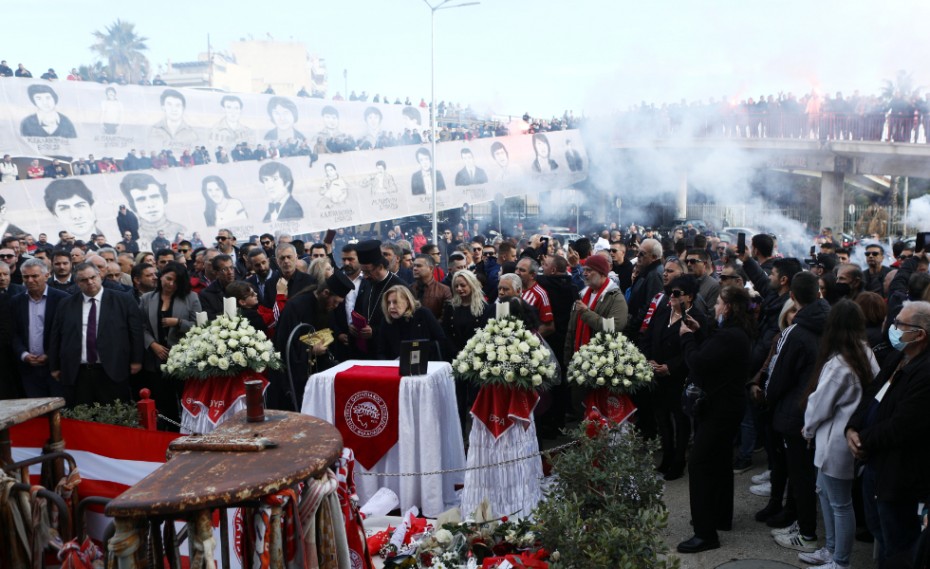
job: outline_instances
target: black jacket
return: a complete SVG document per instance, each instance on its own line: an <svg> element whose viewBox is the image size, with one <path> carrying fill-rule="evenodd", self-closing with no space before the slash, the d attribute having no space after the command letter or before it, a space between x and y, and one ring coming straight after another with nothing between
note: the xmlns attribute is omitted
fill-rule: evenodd
<svg viewBox="0 0 930 569"><path fill-rule="evenodd" d="M487 303L481 316L475 317L471 312L470 306L462 305L454 308L450 302L445 302L442 316L442 328L450 344L452 357L456 356L465 346L475 333L486 325L489 319L495 316L495 304Z"/></svg>
<svg viewBox="0 0 930 569"><path fill-rule="evenodd" d="M858 430L867 463L874 469L877 480L876 486L879 500L924 500L930 493L930 447L926 439L930 426L930 350L926 350L901 368L876 410L873 421L867 426L869 411L877 393L894 372L904 355L901 351L891 355L876 378L866 389L858 407L845 428Z"/></svg>
<svg viewBox="0 0 930 569"><path fill-rule="evenodd" d="M552 346L562 347L565 343L565 338L570 325L570 320L575 301L579 299L579 291L570 277L566 274L560 275L543 275L538 277L538 282L548 295L554 318L555 332L547 338L547 342ZM562 361L564 357L564 350L558 350L553 351L564 369L566 362Z"/></svg>
<svg viewBox="0 0 930 569"><path fill-rule="evenodd" d="M758 334L753 345L751 363L751 374L756 374L767 359L773 340L780 332L778 320L784 305L790 297L789 292L779 295L777 290L772 289L767 273L756 261L750 258L742 265L755 289L762 297L758 321Z"/></svg>
<svg viewBox="0 0 930 569"><path fill-rule="evenodd" d="M785 434L798 435L804 425L804 413L801 407L801 401L815 368L820 339L831 307L826 300L818 299L817 301L800 309L795 316L792 325L785 330L780 347L775 355L776 361L771 372L766 390L766 399L773 410L773 426L776 431Z"/></svg>
<svg viewBox="0 0 930 569"><path fill-rule="evenodd" d="M636 342L639 336L639 330L653 297L663 290L662 265L661 261L655 261L640 275L632 285L632 289L628 301L629 317L627 325L623 332L626 336Z"/></svg>
<svg viewBox="0 0 930 569"><path fill-rule="evenodd" d="M380 360L390 360L397 359L400 355L402 341L421 340L432 342L428 361L452 361L452 355L445 335L439 323L428 309L421 307L415 310L410 318L402 318L390 322L384 321L374 335L376 358Z"/></svg>
<svg viewBox="0 0 930 569"><path fill-rule="evenodd" d="M745 391L744 386L749 373L749 357L750 339L746 332L737 326L725 323L724 327L708 330L706 339L700 342L697 334L692 333L686 334L680 338L684 360L688 368L688 378L705 391L706 397L701 419L710 421L731 419L737 416L742 417L745 411ZM703 326L699 332L707 328Z"/></svg>

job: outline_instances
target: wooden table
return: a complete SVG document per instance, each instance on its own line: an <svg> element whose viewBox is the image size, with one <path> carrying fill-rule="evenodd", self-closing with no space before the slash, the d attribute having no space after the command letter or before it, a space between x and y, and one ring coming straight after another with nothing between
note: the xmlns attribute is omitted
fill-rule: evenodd
<svg viewBox="0 0 930 569"><path fill-rule="evenodd" d="M244 438L263 437L275 443L277 447L253 452L214 452L185 450L176 453L169 461L108 504L104 513L117 519L117 529L144 519L170 520L180 517L191 519L213 509L223 509L271 495L321 473L341 456L343 445L339 431L324 421L297 413L267 410L265 423L247 423L245 411L238 413L211 433L218 436ZM228 563L224 549L224 562Z"/></svg>
<svg viewBox="0 0 930 569"><path fill-rule="evenodd" d="M49 444L54 445L61 442L60 409L65 406L65 399L58 397L47 398L17 399L0 401L0 469L14 462L12 458L12 447L9 432L10 427L44 415L48 415L50 430ZM63 466L59 461L55 467L54 473L56 482L63 476ZM28 484L28 473L22 481Z"/></svg>

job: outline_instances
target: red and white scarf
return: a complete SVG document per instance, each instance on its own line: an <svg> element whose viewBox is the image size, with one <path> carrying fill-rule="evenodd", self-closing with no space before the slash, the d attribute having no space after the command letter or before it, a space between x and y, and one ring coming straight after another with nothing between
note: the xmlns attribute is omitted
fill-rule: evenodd
<svg viewBox="0 0 930 569"><path fill-rule="evenodd" d="M590 286L586 288L582 300L591 310L594 310L602 295L608 288L612 282L609 278L605 278L603 283L600 288L596 291ZM583 345L589 342L591 335L591 328L583 320L579 311L577 318L576 325L574 349L576 351Z"/></svg>

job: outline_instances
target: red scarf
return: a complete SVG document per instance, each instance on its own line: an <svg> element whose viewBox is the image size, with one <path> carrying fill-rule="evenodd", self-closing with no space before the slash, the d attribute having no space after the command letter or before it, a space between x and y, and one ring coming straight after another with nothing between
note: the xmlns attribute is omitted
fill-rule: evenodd
<svg viewBox="0 0 930 569"><path fill-rule="evenodd" d="M654 314L656 309L664 296L664 292L660 292L654 297L651 302L639 331L642 333L647 329L651 321L651 319Z"/></svg>
<svg viewBox="0 0 930 569"><path fill-rule="evenodd" d="M591 335L591 327L584 323L581 316L581 312L579 312L576 322L576 326L574 350L576 351L583 345L589 342ZM591 310L594 310L602 294L606 289L610 283L610 279L605 277L604 282L595 295L592 287L588 286L582 300ZM590 300L593 293L593 301Z"/></svg>

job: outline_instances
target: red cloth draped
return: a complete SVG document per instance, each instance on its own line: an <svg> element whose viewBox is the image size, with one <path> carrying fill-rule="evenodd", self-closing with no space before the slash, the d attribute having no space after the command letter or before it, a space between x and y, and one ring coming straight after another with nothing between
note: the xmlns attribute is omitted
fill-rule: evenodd
<svg viewBox="0 0 930 569"><path fill-rule="evenodd" d="M217 423L222 415L241 397L245 396L244 380L260 379L263 383L262 391L265 391L269 383L263 375L250 370L234 376L220 377L210 377L204 380L191 378L185 381L184 388L182 393L181 404L193 417L197 417L201 411L200 403L208 408L208 417L213 424Z"/></svg>
<svg viewBox="0 0 930 569"><path fill-rule="evenodd" d="M485 425L495 438L499 438L503 434L512 426L518 423L526 430L529 426L533 411L540 399L538 394L533 390L496 384L482 386L471 410L471 414Z"/></svg>
<svg viewBox="0 0 930 569"><path fill-rule="evenodd" d="M620 424L629 419L637 409L630 398L624 394L613 394L606 388L598 388L589 392L585 398L584 402L586 409L597 411L614 423Z"/></svg>
<svg viewBox="0 0 930 569"><path fill-rule="evenodd" d="M401 377L397 366L354 366L337 374L335 378L335 425L343 437L344 445L352 449L359 464L370 471L397 442L399 426L399 389Z"/></svg>

